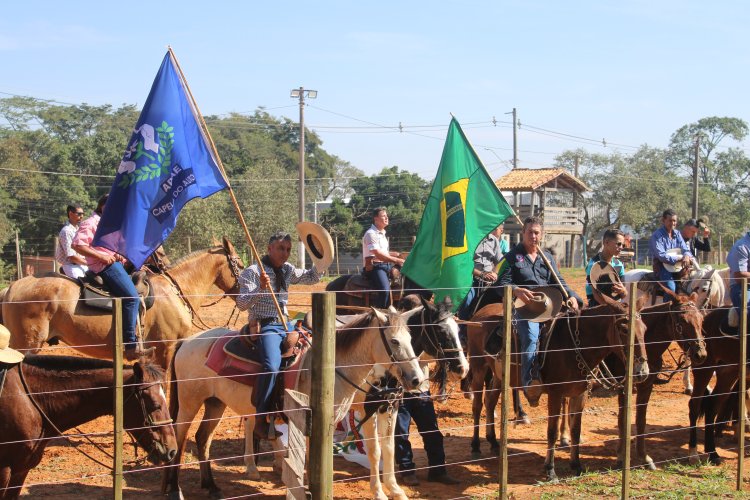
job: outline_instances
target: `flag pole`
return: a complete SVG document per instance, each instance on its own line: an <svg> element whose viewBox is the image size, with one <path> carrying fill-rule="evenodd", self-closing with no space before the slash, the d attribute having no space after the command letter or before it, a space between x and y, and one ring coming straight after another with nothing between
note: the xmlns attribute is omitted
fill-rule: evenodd
<svg viewBox="0 0 750 500"><path fill-rule="evenodd" d="M557 274L554 270L549 260L544 253L544 250L538 244L539 252L547 268L548 268L556 283L560 288L565 299L569 299L570 297ZM487 175L492 180L470 141L467 138L466 142L479 163ZM523 223L511 205L509 207L519 225L523 228ZM456 119L454 115L450 113L452 119ZM493 181L493 185L497 186ZM462 129L460 133L463 133Z"/></svg>
<svg viewBox="0 0 750 500"><path fill-rule="evenodd" d="M259 271L262 276L267 276L263 265L244 218L233 190L230 184L218 152L202 115L193 96L184 74L174 53L170 45L168 51L173 62L179 73L181 81L190 99L193 112L196 118L201 125L202 131L209 143L220 171L228 188L229 194L236 211L247 240L250 246L254 259L258 264ZM273 291L269 286L271 294L279 319L286 325L287 320Z"/></svg>

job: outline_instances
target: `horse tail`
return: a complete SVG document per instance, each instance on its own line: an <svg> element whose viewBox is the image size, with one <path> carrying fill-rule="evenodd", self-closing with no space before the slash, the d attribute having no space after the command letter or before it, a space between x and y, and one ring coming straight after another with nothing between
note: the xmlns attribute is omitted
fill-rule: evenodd
<svg viewBox="0 0 750 500"><path fill-rule="evenodd" d="M328 291L333 291L337 292L339 291L343 291L345 286L351 275L342 275L327 284L325 290Z"/></svg>

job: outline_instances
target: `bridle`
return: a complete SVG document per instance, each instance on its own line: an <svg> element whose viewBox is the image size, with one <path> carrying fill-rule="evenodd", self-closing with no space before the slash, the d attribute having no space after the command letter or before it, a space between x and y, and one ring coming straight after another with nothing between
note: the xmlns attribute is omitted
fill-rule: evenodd
<svg viewBox="0 0 750 500"><path fill-rule="evenodd" d="M678 344L682 341L688 344L688 348L685 352L686 356L690 357L701 349L701 347L705 348L705 342L702 340L697 338L693 339L686 339L684 335L682 322L678 321L674 316L678 313L681 317L688 312L692 310L697 314L701 314L694 301L688 301L686 302L680 302L678 310L673 310L670 305L670 320L672 324L672 329L675 334L675 340ZM700 333L700 330L696 328L696 332ZM687 319L682 321L687 324Z"/></svg>
<svg viewBox="0 0 750 500"><path fill-rule="evenodd" d="M436 330L437 325L433 323L428 324L428 320L425 318L426 308L423 308L420 314L420 324L421 328L417 337L421 339L423 337L427 339L434 353L434 354L428 352L428 354L433 355L438 363L449 362L454 360L454 357L448 358L447 353L457 353L463 350L458 346L451 348L444 347L438 339ZM439 324L445 319L449 317L447 314L441 317L438 317L437 322Z"/></svg>

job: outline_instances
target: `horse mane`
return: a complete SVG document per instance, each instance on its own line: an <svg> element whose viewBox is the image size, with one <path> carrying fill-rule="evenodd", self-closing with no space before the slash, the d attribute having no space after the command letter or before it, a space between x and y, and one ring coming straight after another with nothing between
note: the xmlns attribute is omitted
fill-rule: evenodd
<svg viewBox="0 0 750 500"><path fill-rule="evenodd" d="M194 251L180 258L169 266L168 266L167 270L171 270L192 259L200 255L206 254L216 250L223 250L223 246L219 245L218 246L214 246L207 249L203 249Z"/></svg>
<svg viewBox="0 0 750 500"><path fill-rule="evenodd" d="M35 355L31 354L25 356L23 363L44 370L59 372L67 372L86 371L104 369L113 369L113 361L74 356L40 355ZM157 365L150 363L141 363L140 366L144 374L144 381L164 381L164 370ZM133 365L125 365L124 369L128 370L133 370Z"/></svg>
<svg viewBox="0 0 750 500"><path fill-rule="evenodd" d="M336 337L336 347L346 350L351 349L362 337L376 316L376 313L373 311L365 314L337 330ZM404 322L400 314L385 310L379 311L387 316L387 324L391 326L404 326Z"/></svg>

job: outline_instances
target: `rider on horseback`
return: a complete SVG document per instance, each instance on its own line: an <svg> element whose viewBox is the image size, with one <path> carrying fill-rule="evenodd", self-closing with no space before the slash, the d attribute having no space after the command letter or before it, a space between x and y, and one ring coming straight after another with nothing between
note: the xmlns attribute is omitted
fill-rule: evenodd
<svg viewBox="0 0 750 500"><path fill-rule="evenodd" d="M92 215L81 223L72 243L72 248L77 252L85 257L89 270L101 277L109 289L111 297L122 297L122 321L124 350L125 358L131 361L153 352L154 348L143 349L137 340L136 329L140 302L138 293L131 278L122 265L127 261L124 257L107 248L91 246L109 195L105 194L97 201L97 207Z"/></svg>
<svg viewBox="0 0 750 500"><path fill-rule="evenodd" d="M314 264L309 270L299 269L287 262L291 251L291 236L287 233L280 231L270 237L266 255L260 260L265 272L261 272L260 264L256 263L243 270L239 277L240 290L236 306L241 310L249 310L248 322L262 360L263 372L257 376L253 393L257 415L253 434L262 439L276 438L268 435L270 427L265 414L270 410L270 403L281 362L281 343L294 327L293 323L283 324L277 316L277 311L272 297L268 290L275 294L283 313L287 315L288 289L290 284L314 284L319 282L321 273Z"/></svg>
<svg viewBox="0 0 750 500"><path fill-rule="evenodd" d="M741 278L750 278L750 231L734 244L727 256L727 262L730 272L730 296L733 307L729 314L728 326L735 327L739 326L739 313L742 309L741 297L742 293Z"/></svg>
<svg viewBox="0 0 750 500"><path fill-rule="evenodd" d="M676 264L681 262L684 267L690 267L693 261L693 254L677 228L677 213L671 209L663 211L662 220L663 225L653 233L650 242L650 250L653 257L653 270L666 287L675 293L677 288L675 279L679 279L676 274L665 267L665 265L673 268ZM669 250L675 250L681 253L674 253Z"/></svg>
<svg viewBox="0 0 750 500"><path fill-rule="evenodd" d="M371 282L375 290L376 301L373 306L386 309L390 304L390 280L389 275L394 264L403 266L404 260L398 257L398 253L389 251L389 245L386 235L385 227L390 223L385 207L379 207L372 210L373 224L365 233L362 241L363 253L364 274Z"/></svg>
<svg viewBox="0 0 750 500"><path fill-rule="evenodd" d="M612 291L616 295L621 298L626 295L626 291L622 283L624 280L624 264L617 258L624 245L624 235L621 230L613 229L605 231L602 240L602 249L598 254L591 258L586 268L586 294L589 307L595 306L599 304L594 295L590 276L592 268L597 262L602 262L609 263L615 271L619 277L620 282L611 284Z"/></svg>

